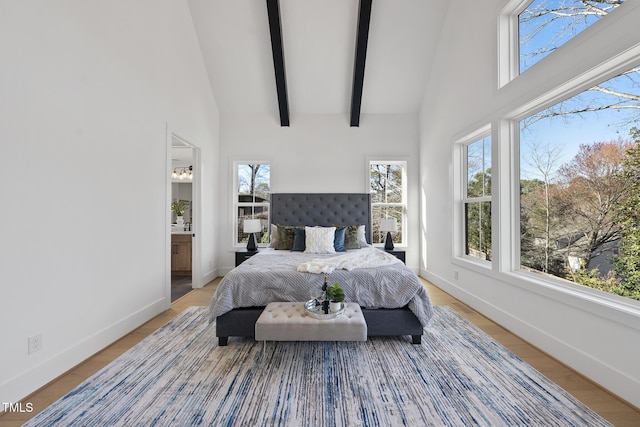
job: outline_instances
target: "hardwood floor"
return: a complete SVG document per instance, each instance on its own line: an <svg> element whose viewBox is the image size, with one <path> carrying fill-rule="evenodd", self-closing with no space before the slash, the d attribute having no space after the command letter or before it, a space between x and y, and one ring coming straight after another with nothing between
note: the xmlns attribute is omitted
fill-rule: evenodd
<svg viewBox="0 0 640 427"><path fill-rule="evenodd" d="M640 426L640 410L626 403L526 342L514 335L423 279L434 305L446 305L452 307L459 313L573 395L616 426ZM189 306L207 306L220 279L216 279L203 288L194 290L172 303L171 308L109 346L23 400L23 407L27 402L33 404L34 409L33 413L6 413L0 416L0 426L19 426L40 411L70 391L76 386L174 317Z"/></svg>

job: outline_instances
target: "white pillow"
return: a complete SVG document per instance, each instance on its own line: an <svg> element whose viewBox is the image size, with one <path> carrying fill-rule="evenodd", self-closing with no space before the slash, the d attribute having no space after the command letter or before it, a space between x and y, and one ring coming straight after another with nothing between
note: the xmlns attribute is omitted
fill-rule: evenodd
<svg viewBox="0 0 640 427"><path fill-rule="evenodd" d="M360 225L358 228L357 232L357 236L358 242L361 247L368 247L370 246L367 241L366 239L365 232L365 225Z"/></svg>
<svg viewBox="0 0 640 427"><path fill-rule="evenodd" d="M335 253L334 240L336 227L305 227L305 248L304 253L311 253L324 254Z"/></svg>

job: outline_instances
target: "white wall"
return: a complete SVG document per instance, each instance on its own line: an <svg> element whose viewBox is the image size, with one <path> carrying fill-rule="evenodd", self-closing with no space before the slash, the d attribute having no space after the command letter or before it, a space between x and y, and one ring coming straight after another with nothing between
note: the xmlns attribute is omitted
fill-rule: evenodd
<svg viewBox="0 0 640 427"><path fill-rule="evenodd" d="M221 118L220 165L220 237L219 244L221 267L226 271L233 267L232 208L231 180L234 161L263 160L271 162L271 192L349 193L368 192L368 159L406 159L408 172L408 216L410 231L407 250L407 266L418 268L418 222L419 208L417 147L418 135L417 115L362 115L359 127L349 127L348 115L292 115L290 127L281 127L277 115L245 115L223 114Z"/></svg>
<svg viewBox="0 0 640 427"><path fill-rule="evenodd" d="M522 102L541 96L560 84L597 65L608 58L640 44L640 32L630 30L640 22L640 1L629 0L616 12L605 18L571 43L563 47L502 89L498 89L497 64L497 17L506 0L479 1L453 0L450 4L434 69L431 75L420 117L420 149L422 213L424 243L420 262L421 274L445 290L558 359L594 380L635 405L640 407L640 310L635 302L627 305L614 301L601 303L569 288L562 289L533 282L500 269L496 262L493 269L475 268L469 264L455 262L453 255L453 141L487 123L498 124L498 120L521 106ZM494 173L502 165L494 159ZM502 215L495 202L494 215ZM495 197L503 197L510 193L499 192ZM494 138L492 142L496 147L501 143ZM503 237L493 241L506 243ZM454 274L456 270L460 273L457 280Z"/></svg>
<svg viewBox="0 0 640 427"><path fill-rule="evenodd" d="M170 294L165 282L167 270L168 186L167 129L201 148L203 163L203 217L212 218L216 207L214 186L217 160L218 112L204 68L188 7L184 1L158 0L91 2L80 0L54 1L1 1L0 6L0 155L3 169L0 217L0 326L0 402L11 402L20 399L170 306ZM204 258L215 259L213 219L202 224ZM27 337L42 333L43 350L27 356Z"/></svg>

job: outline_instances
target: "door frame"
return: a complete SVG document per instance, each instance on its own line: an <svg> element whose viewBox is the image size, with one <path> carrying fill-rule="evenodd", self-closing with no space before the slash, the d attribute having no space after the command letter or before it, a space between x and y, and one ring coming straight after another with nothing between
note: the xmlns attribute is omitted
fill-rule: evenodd
<svg viewBox="0 0 640 427"><path fill-rule="evenodd" d="M172 161L173 142L174 138L179 140L192 149L193 159L192 202L191 210L192 214L192 251L191 255L192 261L192 288L198 288L202 287L201 260L201 251L200 238L202 225L201 160L200 147L194 144L190 141L171 129L167 123L166 138L166 168L165 179L166 185L165 222L165 294L166 308L170 308L171 302L171 226L172 214L171 210L172 190L172 181L171 174L173 166Z"/></svg>

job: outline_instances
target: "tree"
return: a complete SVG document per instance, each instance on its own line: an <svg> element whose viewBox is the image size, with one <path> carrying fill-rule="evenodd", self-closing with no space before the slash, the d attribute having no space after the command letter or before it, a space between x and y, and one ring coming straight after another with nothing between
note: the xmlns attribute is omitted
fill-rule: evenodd
<svg viewBox="0 0 640 427"><path fill-rule="evenodd" d="M522 60L530 59L531 63L535 63L550 53L603 16L608 14L625 0L533 0L519 15L520 41Z"/></svg>
<svg viewBox="0 0 640 427"><path fill-rule="evenodd" d="M491 202L473 202L466 204L466 211L465 215L466 221L466 253L468 254L472 251L476 251L488 260L492 260L491 227ZM477 172L469 181L467 185L467 193L470 195L480 196L486 194L490 194L491 182L491 169L489 168L483 172Z"/></svg>
<svg viewBox="0 0 640 427"><path fill-rule="evenodd" d="M620 255L614 259L617 274L622 278L618 294L640 300L640 130L634 127L631 131L632 138L635 139L635 145L627 151L622 164L622 178L625 183L625 190L627 197L617 206L618 218L621 228Z"/></svg>
<svg viewBox="0 0 640 427"><path fill-rule="evenodd" d="M371 188L373 192L372 197L372 202L393 203L398 203L402 202L402 166L391 164L372 164L370 176Z"/></svg>
<svg viewBox="0 0 640 427"><path fill-rule="evenodd" d="M574 232L582 234L583 238L575 244L581 258L585 260L585 267L589 268L589 261L598 256L607 245L620 239L621 235L621 228L618 222L616 207L619 203L623 202L626 196L625 183L621 176L623 159L627 150L631 147L631 143L619 139L615 141L598 142L591 144L581 144L578 152L570 162L562 166L559 172L565 183L563 191L564 198L569 205L572 226Z"/></svg>
<svg viewBox="0 0 640 427"><path fill-rule="evenodd" d="M380 220L387 218L395 218L398 225L399 231L391 233L395 243L402 243L403 211L403 180L404 168L402 164L396 163L372 163L370 171L370 181L372 208L372 221L373 241L380 242L385 237L386 233L380 231Z"/></svg>
<svg viewBox="0 0 640 427"><path fill-rule="evenodd" d="M553 51L601 17L607 15L624 2L624 0L536 0L529 4L519 16L521 61L530 60L535 63ZM608 110L628 111L630 113L621 122L628 125L640 118L640 67L634 67L607 81L594 86L584 92L557 104L532 116L525 120L525 125L528 126L544 118L560 116L578 115Z"/></svg>
<svg viewBox="0 0 640 427"><path fill-rule="evenodd" d="M241 170L238 176L238 194L253 196L251 198L262 198L263 200L267 200L270 193L269 183L270 165L268 164L248 164L244 165L241 165Z"/></svg>
<svg viewBox="0 0 640 427"><path fill-rule="evenodd" d="M560 200L555 196L557 192L556 173L561 154L559 146L544 145L538 142L530 144L531 155L527 160L539 179L530 182L526 193L521 192L521 209L527 220L527 232L534 238L534 245L529 247L529 253L521 253L522 264L545 273L552 273L554 269L551 264L557 264L557 260L554 260L555 242L559 234L557 227L562 213ZM533 187L532 182L539 183ZM536 240L542 244L535 244Z"/></svg>

